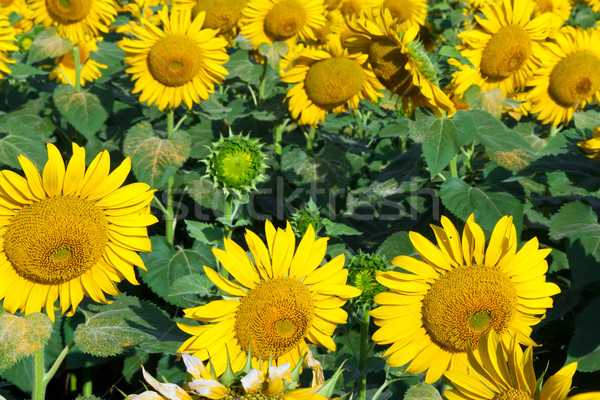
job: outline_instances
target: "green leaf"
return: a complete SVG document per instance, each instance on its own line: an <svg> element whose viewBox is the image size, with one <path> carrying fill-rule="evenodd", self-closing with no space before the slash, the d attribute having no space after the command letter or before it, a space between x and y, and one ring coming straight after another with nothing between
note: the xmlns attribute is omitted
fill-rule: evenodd
<svg viewBox="0 0 600 400"><path fill-rule="evenodd" d="M64 84L60 84L55 90L53 96L54 103L59 111L75 129L84 136L89 139L97 132L101 129L108 116L108 114L101 104L97 96L86 91L76 92L72 86Z"/></svg>
<svg viewBox="0 0 600 400"><path fill-rule="evenodd" d="M424 382L420 382L408 388L405 394L404 400L443 400L439 392L435 387L430 384Z"/></svg>
<svg viewBox="0 0 600 400"><path fill-rule="evenodd" d="M579 201L564 204L560 209L558 213L554 214L550 221L550 237L554 240L559 240L567 237L572 244L576 241L580 241L585 251L586 255L590 255L600 262L600 226L597 215L590 206Z"/></svg>
<svg viewBox="0 0 600 400"><path fill-rule="evenodd" d="M472 85L465 93L465 99L469 105L473 110L482 110L487 112L497 118L503 113L502 105L504 98L503 92L497 87L487 91L482 90L478 85Z"/></svg>
<svg viewBox="0 0 600 400"><path fill-rule="evenodd" d="M298 186L311 183L315 185L322 185L329 188L344 188L351 182L352 172L352 168L350 162L345 156L346 152L341 146L334 145L324 146L320 152L313 157L309 157L304 150L296 148L283 154L281 164L284 176L289 182L293 182Z"/></svg>
<svg viewBox="0 0 600 400"><path fill-rule="evenodd" d="M333 237L344 235L358 235L362 234L360 231L342 223L332 221L326 218L322 218L322 222L326 229L327 236L335 236Z"/></svg>
<svg viewBox="0 0 600 400"><path fill-rule="evenodd" d="M262 66L252 62L249 57L247 52L243 51L235 51L230 57L229 61L224 66L230 74L226 76L227 80L238 78L244 82L258 87L260 83L260 78L262 70Z"/></svg>
<svg viewBox="0 0 600 400"><path fill-rule="evenodd" d="M43 166L47 160L47 154L45 142L54 130L54 126L48 118L42 118L37 115L31 114L22 114L14 115L10 113L3 116L0 122L0 133L5 133L0 139L0 161L14 168L21 169L20 165L18 161L18 156L22 154L33 162L39 167Z"/></svg>
<svg viewBox="0 0 600 400"><path fill-rule="evenodd" d="M131 157L133 171L137 179L150 185L151 187L160 189L165 186L169 178L174 176L178 170L188 158L191 146L191 142L188 134L183 131L174 131L171 138L163 139L155 135L152 126L147 122L141 122L128 130L123 145L123 151L125 155Z"/></svg>
<svg viewBox="0 0 600 400"><path fill-rule="evenodd" d="M476 139L483 144L489 149L497 151L510 151L516 149L521 149L528 153L534 153L533 148L522 136L506 127L502 122L487 112L475 110L470 112L475 121L476 127Z"/></svg>
<svg viewBox="0 0 600 400"><path fill-rule="evenodd" d="M53 330L53 326L52 322L47 315L36 312L23 317L5 313L0 316L0 373L14 365L21 359L33 354L47 343Z"/></svg>
<svg viewBox="0 0 600 400"><path fill-rule="evenodd" d="M214 267L216 263L213 255L211 247L196 240L192 249L173 248L164 237L154 236L151 239L153 249L152 254L141 254L148 271L140 273L141 278L150 288L154 292L162 298L172 304L182 307L189 307L190 303L181 297L171 296L172 288L174 284L179 278L188 276L192 274L204 275L203 265Z"/></svg>
<svg viewBox="0 0 600 400"><path fill-rule="evenodd" d="M600 308L600 298L596 298L590 302L584 310L576 316L576 328L566 353L568 353L566 363L570 363L576 361L578 362L577 370L584 372L592 372L600 370L600 335L597 334L600 330L600 320L598 317L598 311Z"/></svg>
<svg viewBox="0 0 600 400"><path fill-rule="evenodd" d="M224 234L223 229L215 226L211 224L195 221L185 220L187 230L190 236L195 239L201 242L209 245L214 247L219 246L223 242Z"/></svg>
<svg viewBox="0 0 600 400"><path fill-rule="evenodd" d="M412 256L418 255L414 248L410 240L408 232L401 231L395 233L390 236L381 244L377 250L377 254L383 257L387 260L390 261L397 256L401 255Z"/></svg>
<svg viewBox="0 0 600 400"><path fill-rule="evenodd" d="M272 69L279 72L279 66L281 58L287 54L288 50L288 45L284 42L276 41L272 43L261 43L258 48L258 52L267 59L268 62Z"/></svg>
<svg viewBox="0 0 600 400"><path fill-rule="evenodd" d="M175 280L169 289L169 293L168 298L171 303L186 304L185 307L192 307L204 304L206 299L217 294L217 291L215 286L209 278L204 274L193 273L188 275L182 276Z"/></svg>
<svg viewBox="0 0 600 400"><path fill-rule="evenodd" d="M492 192L484 185L473 187L458 178L449 178L442 184L440 192L441 198L444 204L451 212L464 221L473 213L475 216L475 221L485 230L491 232L498 221L505 215L513 216L513 221L518 232L522 231L524 205L518 200L510 194L503 192Z"/></svg>
<svg viewBox="0 0 600 400"><path fill-rule="evenodd" d="M184 182L187 186L187 193L201 206L210 209L222 209L225 203L225 197L222 190L216 186L210 178L202 177L196 173L186 173L184 176ZM202 213L201 209L194 210L201 213L196 215L196 219L201 219L208 220L209 216Z"/></svg>
<svg viewBox="0 0 600 400"><path fill-rule="evenodd" d="M41 75L46 75L49 73L33 66L25 64L18 63L10 65L11 73L11 78L16 79L25 79L30 76Z"/></svg>
<svg viewBox="0 0 600 400"><path fill-rule="evenodd" d="M599 125L600 117L600 112L591 110L583 112L577 112L573 113L573 118L575 123L576 129L583 130L587 129L592 130Z"/></svg>
<svg viewBox="0 0 600 400"><path fill-rule="evenodd" d="M133 297L129 297L125 295L118 295L112 304L102 304L90 303L80 308L87 319L84 324L80 324L75 331L74 338L76 344L86 353L101 357L105 357L120 354L126 349L146 341L145 350L152 352L157 348L164 347L165 342L176 342L167 344L174 350L180 345L179 341L186 335L180 334L173 321L161 310L152 304Z"/></svg>
<svg viewBox="0 0 600 400"><path fill-rule="evenodd" d="M68 39L62 38L57 35L55 27L51 27L38 34L32 42L31 47L28 53L28 63L31 64L47 58L53 58L62 56L72 49L72 42Z"/></svg>

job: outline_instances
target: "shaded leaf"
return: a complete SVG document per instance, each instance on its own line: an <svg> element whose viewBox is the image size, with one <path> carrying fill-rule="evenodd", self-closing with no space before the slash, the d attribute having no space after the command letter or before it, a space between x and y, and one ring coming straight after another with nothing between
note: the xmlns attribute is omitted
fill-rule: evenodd
<svg viewBox="0 0 600 400"><path fill-rule="evenodd" d="M591 372L600 370L600 335L597 334L600 330L600 320L597 316L600 308L600 298L596 298L590 302L586 308L576 316L576 329L567 350L568 353L566 363L578 362L577 370L585 372Z"/></svg>
<svg viewBox="0 0 600 400"><path fill-rule="evenodd" d="M566 238L572 243L576 241L580 241L587 255L591 255L600 261L600 226L597 215L590 206L579 201L564 204L557 213L553 215L550 221L550 237L555 240Z"/></svg>

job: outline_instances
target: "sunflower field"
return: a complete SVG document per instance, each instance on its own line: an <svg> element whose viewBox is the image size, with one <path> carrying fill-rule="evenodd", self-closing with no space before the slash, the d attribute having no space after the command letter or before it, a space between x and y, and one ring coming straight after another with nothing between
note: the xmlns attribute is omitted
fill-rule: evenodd
<svg viewBox="0 0 600 400"><path fill-rule="evenodd" d="M0 0L0 400L124 399L129 400L600 400L600 0Z"/></svg>

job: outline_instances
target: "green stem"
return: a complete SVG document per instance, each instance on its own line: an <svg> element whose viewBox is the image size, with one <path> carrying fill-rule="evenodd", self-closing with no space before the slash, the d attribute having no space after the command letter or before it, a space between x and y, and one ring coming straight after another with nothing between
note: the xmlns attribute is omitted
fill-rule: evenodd
<svg viewBox="0 0 600 400"><path fill-rule="evenodd" d="M45 382L44 357L44 345L34 354L34 384L32 396L32 400L45 400L45 395L47 383Z"/></svg>
<svg viewBox="0 0 600 400"><path fill-rule="evenodd" d="M450 163L450 169L451 177L458 178L457 160L457 156L455 155L452 159Z"/></svg>
<svg viewBox="0 0 600 400"><path fill-rule="evenodd" d="M83 370L83 379L84 381L82 387L82 395L88 397L92 396L93 381L93 377L90 369L89 368Z"/></svg>
<svg viewBox="0 0 600 400"><path fill-rule="evenodd" d="M550 127L549 136L550 138L556 136L556 135L559 131L558 126L552 126Z"/></svg>
<svg viewBox="0 0 600 400"><path fill-rule="evenodd" d="M233 196L231 195L227 195L225 199L225 219L227 222L229 224L224 226L225 232L227 238L231 238L232 233L233 229L229 226L233 224L233 220L234 216L232 210L233 212Z"/></svg>
<svg viewBox="0 0 600 400"><path fill-rule="evenodd" d="M313 142L315 137L316 131L316 130L315 126L311 126L308 135L305 134L307 141L306 147L306 151L308 155L312 154L313 148Z"/></svg>
<svg viewBox="0 0 600 400"><path fill-rule="evenodd" d="M358 368L361 373L361 375L358 380L358 400L366 400L367 382L367 375L362 371L364 371L369 349L369 329L370 317L368 311L369 306L365 305L363 308L363 313L362 318L360 323L361 327L360 347Z"/></svg>
<svg viewBox="0 0 600 400"><path fill-rule="evenodd" d="M275 154L281 156L282 152L282 141L283 131L289 121L288 119L285 119L284 122L276 127L274 139L274 150Z"/></svg>
<svg viewBox="0 0 600 400"><path fill-rule="evenodd" d="M259 92L258 101L258 107L262 106L264 99L265 92L266 78L268 66L268 61L266 57L265 58L263 64L263 69L262 74L260 80Z"/></svg>
<svg viewBox="0 0 600 400"><path fill-rule="evenodd" d="M82 69L79 50L79 46L78 44L73 46L73 55L75 67L75 90L78 94L81 90L81 85L80 81L81 77L81 67Z"/></svg>
<svg viewBox="0 0 600 400"><path fill-rule="evenodd" d="M174 218L173 199L173 194L172 192L174 184L174 178L170 177L168 180L167 193L167 204L165 216L165 235L168 243L173 244L174 242L174 233L176 225L176 219ZM167 111L167 137L170 138L174 130L174 113L172 109Z"/></svg>
<svg viewBox="0 0 600 400"><path fill-rule="evenodd" d="M47 386L47 384L53 377L62 363L68 353L72 348L75 344L72 340L62 351L57 358L48 372L45 373L44 380L44 382Z"/></svg>

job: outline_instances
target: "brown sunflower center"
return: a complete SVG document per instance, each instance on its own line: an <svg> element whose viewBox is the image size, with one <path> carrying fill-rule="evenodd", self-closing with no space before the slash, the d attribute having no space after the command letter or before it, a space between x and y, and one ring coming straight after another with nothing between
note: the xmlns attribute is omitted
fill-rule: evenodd
<svg viewBox="0 0 600 400"><path fill-rule="evenodd" d="M74 59L73 50L71 50L62 56L61 60L62 64L71 69L75 69L75 64ZM86 47L81 45L80 42L79 48L80 64L83 66L89 57L89 52Z"/></svg>
<svg viewBox="0 0 600 400"><path fill-rule="evenodd" d="M276 40L282 41L290 38L297 34L303 27L306 21L306 13L303 6L297 0L283 0L275 5L267 14L264 21L264 26L265 32Z"/></svg>
<svg viewBox="0 0 600 400"><path fill-rule="evenodd" d="M91 8L93 0L46 0L47 12L52 19L58 23L66 25L76 23L87 17Z"/></svg>
<svg viewBox="0 0 600 400"><path fill-rule="evenodd" d="M529 394L528 392L512 388L506 391L496 395L492 400L534 400L534 397Z"/></svg>
<svg viewBox="0 0 600 400"><path fill-rule="evenodd" d="M360 0L346 0L342 4L341 3L340 10L344 16L353 16L351 15L357 16L360 12L362 8L362 1Z"/></svg>
<svg viewBox="0 0 600 400"><path fill-rule="evenodd" d="M411 15L412 11L412 5L411 0L384 0L383 6L389 10L391 15L394 19L398 19L399 22L403 22L408 19Z"/></svg>
<svg viewBox="0 0 600 400"><path fill-rule="evenodd" d="M8 7L13 4L15 0L0 0L0 6L4 7Z"/></svg>
<svg viewBox="0 0 600 400"><path fill-rule="evenodd" d="M77 197L68 196L49 198L23 207L11 220L4 235L4 252L17 274L26 279L41 284L61 284L81 275L94 266L104 253L108 240L108 224L104 213L91 202Z"/></svg>
<svg viewBox="0 0 600 400"><path fill-rule="evenodd" d="M197 44L193 39L183 36L165 36L156 42L150 49L147 60L148 68L151 74L157 81L166 86L171 87L175 87L184 85L191 81L198 73L203 63L201 50Z"/></svg>
<svg viewBox="0 0 600 400"><path fill-rule="evenodd" d="M206 12L205 20L203 27L211 29L220 30L220 32L227 32L233 28L241 17L241 12L247 2L244 0L215 0L211 1L205 0L198 0L192 11L194 19L199 12L204 11Z"/></svg>
<svg viewBox="0 0 600 400"><path fill-rule="evenodd" d="M516 291L509 277L496 268L481 266L467 266L454 269L440 277L432 286L427 293L423 302L423 317L425 327L435 341L452 351L466 351L468 343L476 347L479 337L483 334L487 335L492 328L500 335L504 333L513 319L517 305L517 296Z"/></svg>
<svg viewBox="0 0 600 400"><path fill-rule="evenodd" d="M343 57L337 57L320 61L312 65L307 73L305 80L305 88L309 99L318 106L329 110L342 105L361 91L364 79L364 74L361 66L357 61Z"/></svg>
<svg viewBox="0 0 600 400"><path fill-rule="evenodd" d="M412 77L410 73L404 69L409 60L407 55L403 54L400 45L389 39L383 38L376 38L371 43L369 47L369 60L375 74L379 80L387 89L396 94L402 95L409 91L412 87Z"/></svg>
<svg viewBox="0 0 600 400"><path fill-rule="evenodd" d="M493 80L502 80L512 75L522 67L529 59L532 53L530 36L525 29L514 24L504 27L494 34L488 42L482 53L480 68L482 74L487 78Z"/></svg>
<svg viewBox="0 0 600 400"><path fill-rule="evenodd" d="M558 63L553 69L550 75L549 88L549 95L558 103L567 107L574 106L594 95L600 88L600 58L596 55L592 53L582 52L577 52L567 56Z"/></svg>
<svg viewBox="0 0 600 400"><path fill-rule="evenodd" d="M246 351L250 348L253 356L263 360L276 359L291 350L306 337L314 315L314 307L310 290L298 280L287 277L281 277L262 282L241 299L236 315L235 330L238 341L242 349Z"/></svg>

